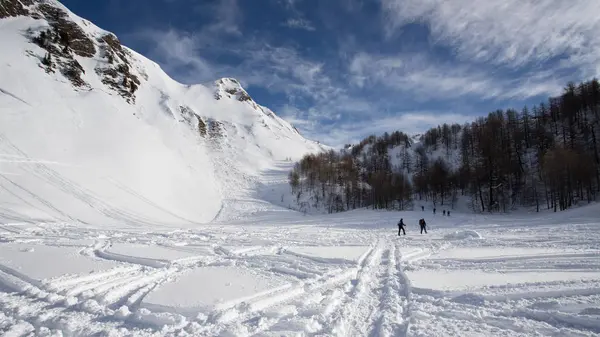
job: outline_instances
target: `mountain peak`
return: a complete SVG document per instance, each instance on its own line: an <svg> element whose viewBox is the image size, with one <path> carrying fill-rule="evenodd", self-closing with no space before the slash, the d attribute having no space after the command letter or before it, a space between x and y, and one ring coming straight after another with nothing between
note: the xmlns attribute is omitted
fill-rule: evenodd
<svg viewBox="0 0 600 337"><path fill-rule="evenodd" d="M214 82L215 90L215 99L219 100L224 97L233 98L241 102L249 101L255 103L249 95L241 85L239 81L234 78L222 78Z"/></svg>

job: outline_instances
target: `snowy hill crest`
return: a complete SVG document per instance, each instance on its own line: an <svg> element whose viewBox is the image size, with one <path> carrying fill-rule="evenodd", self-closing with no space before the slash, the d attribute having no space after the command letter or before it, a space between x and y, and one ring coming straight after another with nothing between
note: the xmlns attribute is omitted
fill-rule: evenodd
<svg viewBox="0 0 600 337"><path fill-rule="evenodd" d="M231 200L252 189L261 170L269 168L275 160L296 159L309 152L321 151L323 147L315 142L304 139L294 127L267 108L256 103L236 79L224 78L207 85L184 85L173 80L155 63L121 44L115 35L72 13L64 6L55 0L9 0L0 2L0 38L7 47L0 56L0 154L9 158L0 162L1 185L11 193L0 197L0 203L11 205L11 221L24 221L33 217L46 221L70 221L116 223L180 223L183 218L195 223L211 221L217 214L225 215L224 200Z"/></svg>

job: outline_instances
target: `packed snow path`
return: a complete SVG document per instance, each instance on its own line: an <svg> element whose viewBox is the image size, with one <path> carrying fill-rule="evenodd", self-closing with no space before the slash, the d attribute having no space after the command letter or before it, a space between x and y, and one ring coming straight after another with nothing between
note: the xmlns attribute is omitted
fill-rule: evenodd
<svg viewBox="0 0 600 337"><path fill-rule="evenodd" d="M134 228L113 230L68 224L4 224L0 226L0 336L156 335L235 336L596 336L600 333L600 226L594 219L598 206L591 206L560 215L492 217L466 215L429 217L429 235L419 235L416 222L423 212L383 212L361 211L325 216L304 216L284 211L266 212L238 221L177 230L170 228ZM395 223L400 215L408 225L407 236L397 237Z"/></svg>

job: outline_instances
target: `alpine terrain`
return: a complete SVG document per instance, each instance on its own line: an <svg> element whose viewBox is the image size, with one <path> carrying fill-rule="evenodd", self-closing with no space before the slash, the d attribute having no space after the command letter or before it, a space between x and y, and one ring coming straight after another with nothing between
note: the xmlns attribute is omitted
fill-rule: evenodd
<svg viewBox="0 0 600 337"><path fill-rule="evenodd" d="M443 204L434 215L430 200L399 211L377 210L347 204L331 215L333 202L303 208L300 201L319 199L318 186L308 184L310 177L297 177L306 192L291 184L295 162L309 154L336 155L329 147L303 137L297 129L251 97L235 78L220 78L209 84L184 85L172 79L155 63L123 45L115 35L78 16L56 0L0 0L0 294L0 336L596 336L600 334L600 206L595 203L561 212L517 210L509 214L475 213L467 206L442 216ZM398 236L396 225L402 217L407 235ZM426 219L428 233L419 234L418 219ZM364 143L357 154L373 145ZM376 186L361 184L363 191Z"/></svg>

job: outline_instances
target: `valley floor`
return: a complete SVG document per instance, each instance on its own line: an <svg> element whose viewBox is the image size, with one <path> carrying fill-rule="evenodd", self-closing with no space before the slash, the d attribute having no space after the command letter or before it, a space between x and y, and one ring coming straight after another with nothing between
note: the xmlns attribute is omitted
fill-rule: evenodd
<svg viewBox="0 0 600 337"><path fill-rule="evenodd" d="M0 336L15 336L395 336L600 336L600 207L594 205L560 213L516 214L505 216L475 216L463 213L445 217L427 212L378 212L361 210L332 215L306 216L251 199L229 201L237 210L224 209L217 223L184 228L135 226L113 228L69 223L17 223L0 225ZM397 237L396 224L401 216L408 225L406 236ZM419 235L417 221L424 216L429 224L429 234ZM257 210L244 217L241 210Z"/></svg>
<svg viewBox="0 0 600 337"><path fill-rule="evenodd" d="M236 224L217 224L194 229L174 230L139 228L108 230L61 224L8 224L0 226L0 331L3 336L147 335L244 336L588 336L600 334L600 223L582 220L561 224L544 223L545 219L526 216L508 220L467 216L430 218L429 234L419 235L415 224L421 213L402 213L409 226L407 236L397 237L395 230L396 213L359 211L329 216L268 215Z"/></svg>

